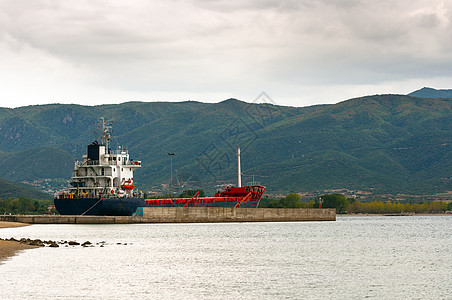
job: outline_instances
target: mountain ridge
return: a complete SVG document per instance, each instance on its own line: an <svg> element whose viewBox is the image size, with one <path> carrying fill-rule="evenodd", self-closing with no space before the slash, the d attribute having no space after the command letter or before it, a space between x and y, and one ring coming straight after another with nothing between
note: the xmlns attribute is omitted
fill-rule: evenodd
<svg viewBox="0 0 452 300"><path fill-rule="evenodd" d="M428 87L424 87L420 89L408 94L410 96L418 97L423 98L441 98L452 99L452 89L436 89Z"/></svg>
<svg viewBox="0 0 452 300"><path fill-rule="evenodd" d="M0 199L5 200L9 198L14 198L12 199L18 198L25 197L33 199L46 200L51 200L53 197L49 194L41 191L34 187L19 183L10 181L0 178Z"/></svg>
<svg viewBox="0 0 452 300"><path fill-rule="evenodd" d="M133 159L143 160L143 167L135 173L137 187L147 190L152 188L164 190L169 181L169 161L167 153L174 152L173 165L176 181L188 187L209 189L218 184L235 183L236 170L235 153L238 146L242 147L242 165L245 183L254 177L268 187L268 193L287 192L308 192L340 188L387 192L433 193L451 190L452 160L450 148L452 143L452 100L419 98L405 95L374 95L350 99L336 104L305 107L288 107L271 104L253 104L234 99L228 99L219 103L203 103L194 101L176 102L131 102L98 106L67 105L63 104L0 110L0 151L5 153L0 165L5 171L15 167L11 159L23 161L15 173L0 172L0 177L7 176L18 181L22 178L36 179L38 173L22 170L39 162L50 162L53 153L58 169L41 172L52 178L71 177L74 158L80 159L88 144L94 140L93 123L101 115L114 120L114 144L128 147Z"/></svg>

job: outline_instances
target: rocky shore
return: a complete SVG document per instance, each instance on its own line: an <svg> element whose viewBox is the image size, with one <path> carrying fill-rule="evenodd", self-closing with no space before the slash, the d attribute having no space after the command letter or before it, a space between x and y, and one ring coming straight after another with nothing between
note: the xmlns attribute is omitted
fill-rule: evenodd
<svg viewBox="0 0 452 300"><path fill-rule="evenodd" d="M33 239L25 238L17 239L13 238L5 239L0 238L0 241L20 243L20 244L38 247L54 247L56 248L61 246L59 245L72 246L77 246L79 245L83 247L94 247L95 245L89 241L85 241L84 243L80 243L76 241L65 241L63 240L59 241L47 240ZM98 242L100 243L96 243L96 245L100 245L100 248L104 246L105 242ZM126 242L125 245L127 245ZM122 243L117 243L120 244Z"/></svg>
<svg viewBox="0 0 452 300"><path fill-rule="evenodd" d="M89 241L82 242L59 240L61 241L43 240L37 239L23 238L17 239L12 237L10 238L0 238L0 262L14 255L19 251L29 249L41 247L52 247L56 248L60 247L73 247L77 246L84 247L103 247L108 244L104 241L93 243ZM0 228L7 228L25 226L31 225L26 223L12 222L0 221ZM128 245L128 243L123 243L119 242L115 245Z"/></svg>
<svg viewBox="0 0 452 300"><path fill-rule="evenodd" d="M16 254L19 251L27 249L37 248L38 246L26 244L27 243L20 243L19 241L15 241L5 240L0 239L0 261L1 261ZM28 226L28 224L21 223L15 222L1 222L0 220L0 228L8 228L13 227Z"/></svg>

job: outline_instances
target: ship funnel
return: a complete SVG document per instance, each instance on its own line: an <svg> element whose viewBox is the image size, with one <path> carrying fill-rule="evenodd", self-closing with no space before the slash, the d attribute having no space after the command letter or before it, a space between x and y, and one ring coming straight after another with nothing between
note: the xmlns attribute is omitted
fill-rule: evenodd
<svg viewBox="0 0 452 300"><path fill-rule="evenodd" d="M240 147L238 147L238 153L237 151L238 161L238 187L241 187L241 174L242 176L241 170L240 155Z"/></svg>

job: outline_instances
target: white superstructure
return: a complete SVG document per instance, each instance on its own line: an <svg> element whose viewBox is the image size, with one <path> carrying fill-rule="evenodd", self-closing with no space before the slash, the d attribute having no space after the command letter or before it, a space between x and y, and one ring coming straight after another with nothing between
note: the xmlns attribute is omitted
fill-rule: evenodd
<svg viewBox="0 0 452 300"><path fill-rule="evenodd" d="M71 197L78 198L118 197L132 197L134 185L133 182L133 171L141 166L141 161L131 161L127 150L120 147L116 150L109 149L109 143L111 139L110 131L111 127L102 116L99 121L102 126L102 130L101 143L94 142L88 146L87 154L83 156L83 161L75 161L74 172L72 179L70 191Z"/></svg>

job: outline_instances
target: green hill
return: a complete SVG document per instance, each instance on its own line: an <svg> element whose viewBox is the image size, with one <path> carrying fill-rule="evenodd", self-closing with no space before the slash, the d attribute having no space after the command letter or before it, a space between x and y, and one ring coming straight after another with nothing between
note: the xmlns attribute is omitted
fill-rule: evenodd
<svg viewBox="0 0 452 300"><path fill-rule="evenodd" d="M0 178L0 199L15 198L25 197L33 199L48 200L53 199L53 196L47 193L42 192L30 186L18 183L11 182Z"/></svg>
<svg viewBox="0 0 452 300"><path fill-rule="evenodd" d="M25 180L29 181L37 179L50 178L66 178L73 170L75 157L64 150L54 147L40 147L9 153L3 153L0 157L0 177L9 180L17 181L19 182Z"/></svg>
<svg viewBox="0 0 452 300"><path fill-rule="evenodd" d="M452 99L452 89L436 89L425 87L421 89L408 94L410 96L425 98L447 98Z"/></svg>
<svg viewBox="0 0 452 300"><path fill-rule="evenodd" d="M233 99L214 104L189 101L177 103L156 102L152 103L130 102L117 105L86 106L53 104L0 110L0 151L4 152L0 161L0 177L16 181L49 178L70 178L74 158L81 159L87 145L95 139L93 122L101 115L114 121L114 146L120 145L129 149L133 159L141 160L143 166L135 175L136 184L140 189L160 188L169 182L170 172L168 152L174 152L173 165L174 180L183 188L202 188L208 191L217 185L236 182L236 152L239 145L242 150L242 166L245 183L254 179L267 186L269 193L311 191L342 188L395 193L403 192L420 194L441 192L451 190L452 150L452 99L428 99L399 95L377 95L353 99L336 104L298 108L264 104L251 104Z"/></svg>

